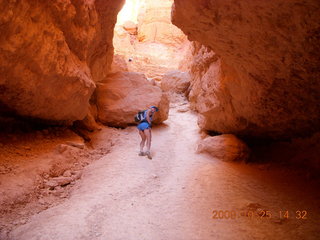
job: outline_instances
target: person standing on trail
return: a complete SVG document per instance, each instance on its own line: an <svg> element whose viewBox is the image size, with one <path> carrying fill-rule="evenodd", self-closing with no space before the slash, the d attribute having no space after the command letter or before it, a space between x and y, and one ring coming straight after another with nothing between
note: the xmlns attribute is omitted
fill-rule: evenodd
<svg viewBox="0 0 320 240"><path fill-rule="evenodd" d="M152 121L154 114L160 110L157 107L153 106L152 105L149 109L145 110L143 120L139 123L137 127L139 131L139 133L141 137L140 147L140 151L139 156L145 156L145 155L150 159L152 159L150 152L151 143L151 139L152 135L151 133ZM142 152L144 147L146 141L147 150L146 152Z"/></svg>

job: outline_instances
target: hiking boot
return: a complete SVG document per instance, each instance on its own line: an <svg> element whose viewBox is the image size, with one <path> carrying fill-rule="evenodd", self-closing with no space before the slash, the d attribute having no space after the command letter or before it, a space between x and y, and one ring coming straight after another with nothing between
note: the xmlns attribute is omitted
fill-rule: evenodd
<svg viewBox="0 0 320 240"><path fill-rule="evenodd" d="M145 156L146 154L145 153L140 151L139 154L139 156Z"/></svg>
<svg viewBox="0 0 320 240"><path fill-rule="evenodd" d="M152 159L152 157L149 151L148 151L144 154L149 158L147 159Z"/></svg>

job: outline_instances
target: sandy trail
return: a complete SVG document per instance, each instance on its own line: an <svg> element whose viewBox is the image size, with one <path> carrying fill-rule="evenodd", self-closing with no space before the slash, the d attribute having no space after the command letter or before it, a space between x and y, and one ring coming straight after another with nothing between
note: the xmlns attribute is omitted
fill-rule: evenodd
<svg viewBox="0 0 320 240"><path fill-rule="evenodd" d="M124 129L119 145L109 154L85 168L81 182L75 186L70 198L63 203L30 218L29 222L13 230L10 234L10 239L43 239L47 240L94 239L141 239L170 239L178 240L195 239L319 239L319 194L311 186L295 183L289 178L271 170L262 170L254 166L237 163L226 163L205 155L199 155L194 152L199 137L196 116L191 113L179 113L172 109L167 123L153 129L152 160L138 156L139 137L135 127ZM262 209L271 211L273 218L248 217L239 215L250 203L254 206L260 204ZM238 214L237 219L212 219L212 210L234 210ZM307 220L297 220L293 214L298 210L308 210ZM289 210L291 214L288 220L278 220L279 210Z"/></svg>

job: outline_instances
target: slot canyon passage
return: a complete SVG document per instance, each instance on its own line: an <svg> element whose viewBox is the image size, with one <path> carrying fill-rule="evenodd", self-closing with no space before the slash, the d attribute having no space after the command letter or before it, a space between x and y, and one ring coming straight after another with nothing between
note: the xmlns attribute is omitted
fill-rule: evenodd
<svg viewBox="0 0 320 240"><path fill-rule="evenodd" d="M272 0L266 1L234 0L84 0L0 0L0 239L45 239L171 239L175 240L190 239L320 239L320 179L320 80L320 2L316 0ZM151 159L138 155L140 140L134 117L137 112L154 105L160 110L155 114L152 129Z"/></svg>

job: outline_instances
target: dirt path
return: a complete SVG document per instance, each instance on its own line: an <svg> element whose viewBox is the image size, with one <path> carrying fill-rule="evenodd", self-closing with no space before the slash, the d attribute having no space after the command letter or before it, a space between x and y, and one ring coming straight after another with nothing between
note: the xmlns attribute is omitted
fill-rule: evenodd
<svg viewBox="0 0 320 240"><path fill-rule="evenodd" d="M195 116L189 112L181 113L172 110L168 121L163 125L153 129L153 160L138 156L139 137L134 126L123 131L123 137L119 144L110 154L88 166L85 170L81 181L75 187L69 199L57 206L46 210L34 216L25 224L13 230L10 235L10 239L43 239L48 240L95 239L152 240L163 239L169 240L220 239L319 239L319 193L312 193L312 187L304 185L298 178L294 183L288 176L281 176L282 172L273 171L238 163L225 163L205 155L196 154L195 149L199 134ZM212 210L234 210L237 214L237 219L212 219ZM272 211L272 218L256 216L252 218L240 215L246 210L256 213L262 210ZM294 215L296 210L308 210L307 220L297 220ZM279 220L279 210L290 210L289 220Z"/></svg>

